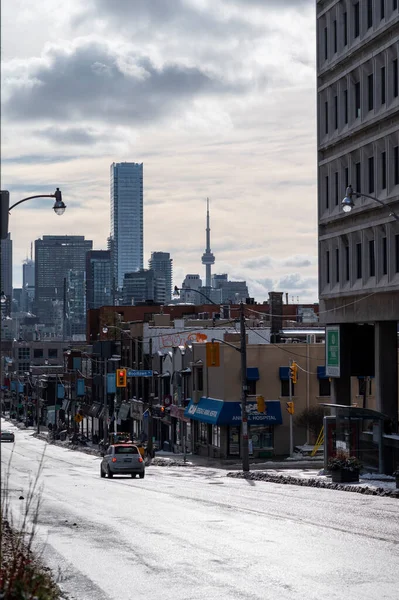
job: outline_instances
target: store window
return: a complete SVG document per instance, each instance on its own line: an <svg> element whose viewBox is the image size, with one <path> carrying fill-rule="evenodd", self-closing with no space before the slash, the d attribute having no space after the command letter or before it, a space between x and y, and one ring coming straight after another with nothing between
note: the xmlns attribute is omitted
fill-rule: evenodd
<svg viewBox="0 0 399 600"><path fill-rule="evenodd" d="M205 423L200 422L199 425L199 440L200 444L208 445L208 425Z"/></svg>
<svg viewBox="0 0 399 600"><path fill-rule="evenodd" d="M249 437L252 442L252 446L253 450L256 450L274 447L274 438L273 440L274 426L257 426L249 425Z"/></svg>
<svg viewBox="0 0 399 600"><path fill-rule="evenodd" d="M220 448L220 426L214 425L212 427L212 445L216 447Z"/></svg>
<svg viewBox="0 0 399 600"><path fill-rule="evenodd" d="M239 456L240 454L240 428L238 427L229 427L229 455L235 456Z"/></svg>

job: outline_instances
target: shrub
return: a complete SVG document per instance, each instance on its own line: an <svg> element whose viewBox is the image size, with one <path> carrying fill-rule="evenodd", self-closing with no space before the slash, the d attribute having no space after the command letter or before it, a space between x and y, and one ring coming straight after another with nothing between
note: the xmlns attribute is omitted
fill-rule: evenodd
<svg viewBox="0 0 399 600"><path fill-rule="evenodd" d="M295 419L295 425L299 427L308 428L313 434L317 436L323 426L324 411L323 407L319 406L313 406L304 409Z"/></svg>
<svg viewBox="0 0 399 600"><path fill-rule="evenodd" d="M333 456L329 458L327 468L331 471L341 470L358 471L362 468L362 464L355 456L350 456L341 450L339 451Z"/></svg>

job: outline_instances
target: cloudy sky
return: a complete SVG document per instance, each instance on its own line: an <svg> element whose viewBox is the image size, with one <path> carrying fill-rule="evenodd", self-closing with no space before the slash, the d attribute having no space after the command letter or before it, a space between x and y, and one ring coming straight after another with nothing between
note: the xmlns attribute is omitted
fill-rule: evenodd
<svg viewBox="0 0 399 600"><path fill-rule="evenodd" d="M187 272L204 274L200 259L204 250L206 197L211 199L212 249L216 257L214 272L228 272L231 279L247 279L251 295L262 301L271 290L283 291L301 302L317 301L315 84L314 0L90 0L61 3L57 0L4 0L2 8L2 104L2 189L10 189L12 203L31 194L50 193L59 185L68 208L63 218L53 215L51 200L35 200L12 212L10 228L14 242L14 288L21 284L21 263L29 251L31 241L44 234L81 234L93 240L95 249L105 248L109 229L109 167L112 161L144 162L145 263L153 250L170 251L174 260L175 283L179 285Z"/></svg>

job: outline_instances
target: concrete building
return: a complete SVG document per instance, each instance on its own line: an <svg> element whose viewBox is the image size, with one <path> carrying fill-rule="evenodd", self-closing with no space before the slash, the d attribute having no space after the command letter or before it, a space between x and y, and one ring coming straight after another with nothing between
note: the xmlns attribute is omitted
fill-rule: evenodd
<svg viewBox="0 0 399 600"><path fill-rule="evenodd" d="M399 213L399 17L397 0L379 2L366 0L318 0L317 5L318 187L319 265L320 315L326 325L335 326L339 333L338 369L333 381L333 400L341 404L352 404L351 381L352 376L375 376L376 408L391 418L397 431L398 410L397 330L399 317L399 223L390 213ZM353 209L348 214L342 211L341 202L350 183L357 194L366 193L386 204L386 209L372 199L355 195Z"/></svg>
<svg viewBox="0 0 399 600"><path fill-rule="evenodd" d="M113 305L113 280L111 254L110 250L92 250L86 253L86 309L88 310L105 306Z"/></svg>
<svg viewBox="0 0 399 600"><path fill-rule="evenodd" d="M115 280L118 288L122 288L125 274L138 271L143 268L143 164L123 162L124 163L112 163L110 170L111 229L109 246L112 250L112 256Z"/></svg>
<svg viewBox="0 0 399 600"><path fill-rule="evenodd" d="M21 306L21 310L27 312L32 312L33 308L35 292L35 264L32 258L27 258L23 263L22 269L23 277L22 293Z"/></svg>
<svg viewBox="0 0 399 600"><path fill-rule="evenodd" d="M171 300L172 296L173 263L173 259L171 259L170 253L164 252L152 252L149 261L149 269L153 270L157 277L164 278L165 282L165 301L168 302Z"/></svg>
<svg viewBox="0 0 399 600"><path fill-rule="evenodd" d="M6 302L1 304L1 311L2 315L9 315L11 311L12 295L13 291L12 282L12 242L10 233L8 233L8 237L1 240L1 288L0 292L5 294L6 298Z"/></svg>
<svg viewBox="0 0 399 600"><path fill-rule="evenodd" d="M226 303L234 303L245 302L249 295L248 289L246 281L215 281L215 289L220 290L221 296L221 302Z"/></svg>
<svg viewBox="0 0 399 600"><path fill-rule="evenodd" d="M84 277L86 262L86 252L92 249L92 241L85 240L84 236L43 236L43 238L35 241L35 313L39 318L40 322L51 324L58 322L62 331L63 313L66 309L68 301L67 293L69 272L73 271L78 274L74 279ZM81 293L84 299L84 283L82 283Z"/></svg>

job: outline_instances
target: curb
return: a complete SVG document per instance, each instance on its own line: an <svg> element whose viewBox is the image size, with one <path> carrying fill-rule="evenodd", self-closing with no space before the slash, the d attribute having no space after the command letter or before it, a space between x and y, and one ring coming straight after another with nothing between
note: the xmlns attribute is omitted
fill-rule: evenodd
<svg viewBox="0 0 399 600"><path fill-rule="evenodd" d="M350 485L337 484L315 479L303 479L290 476L280 475L274 475L263 472L246 473L240 472L230 472L225 476L232 478L236 478L261 481L273 483L312 487L336 490L368 495L390 497L399 499L399 489L395 490L388 490L383 488L357 487Z"/></svg>

